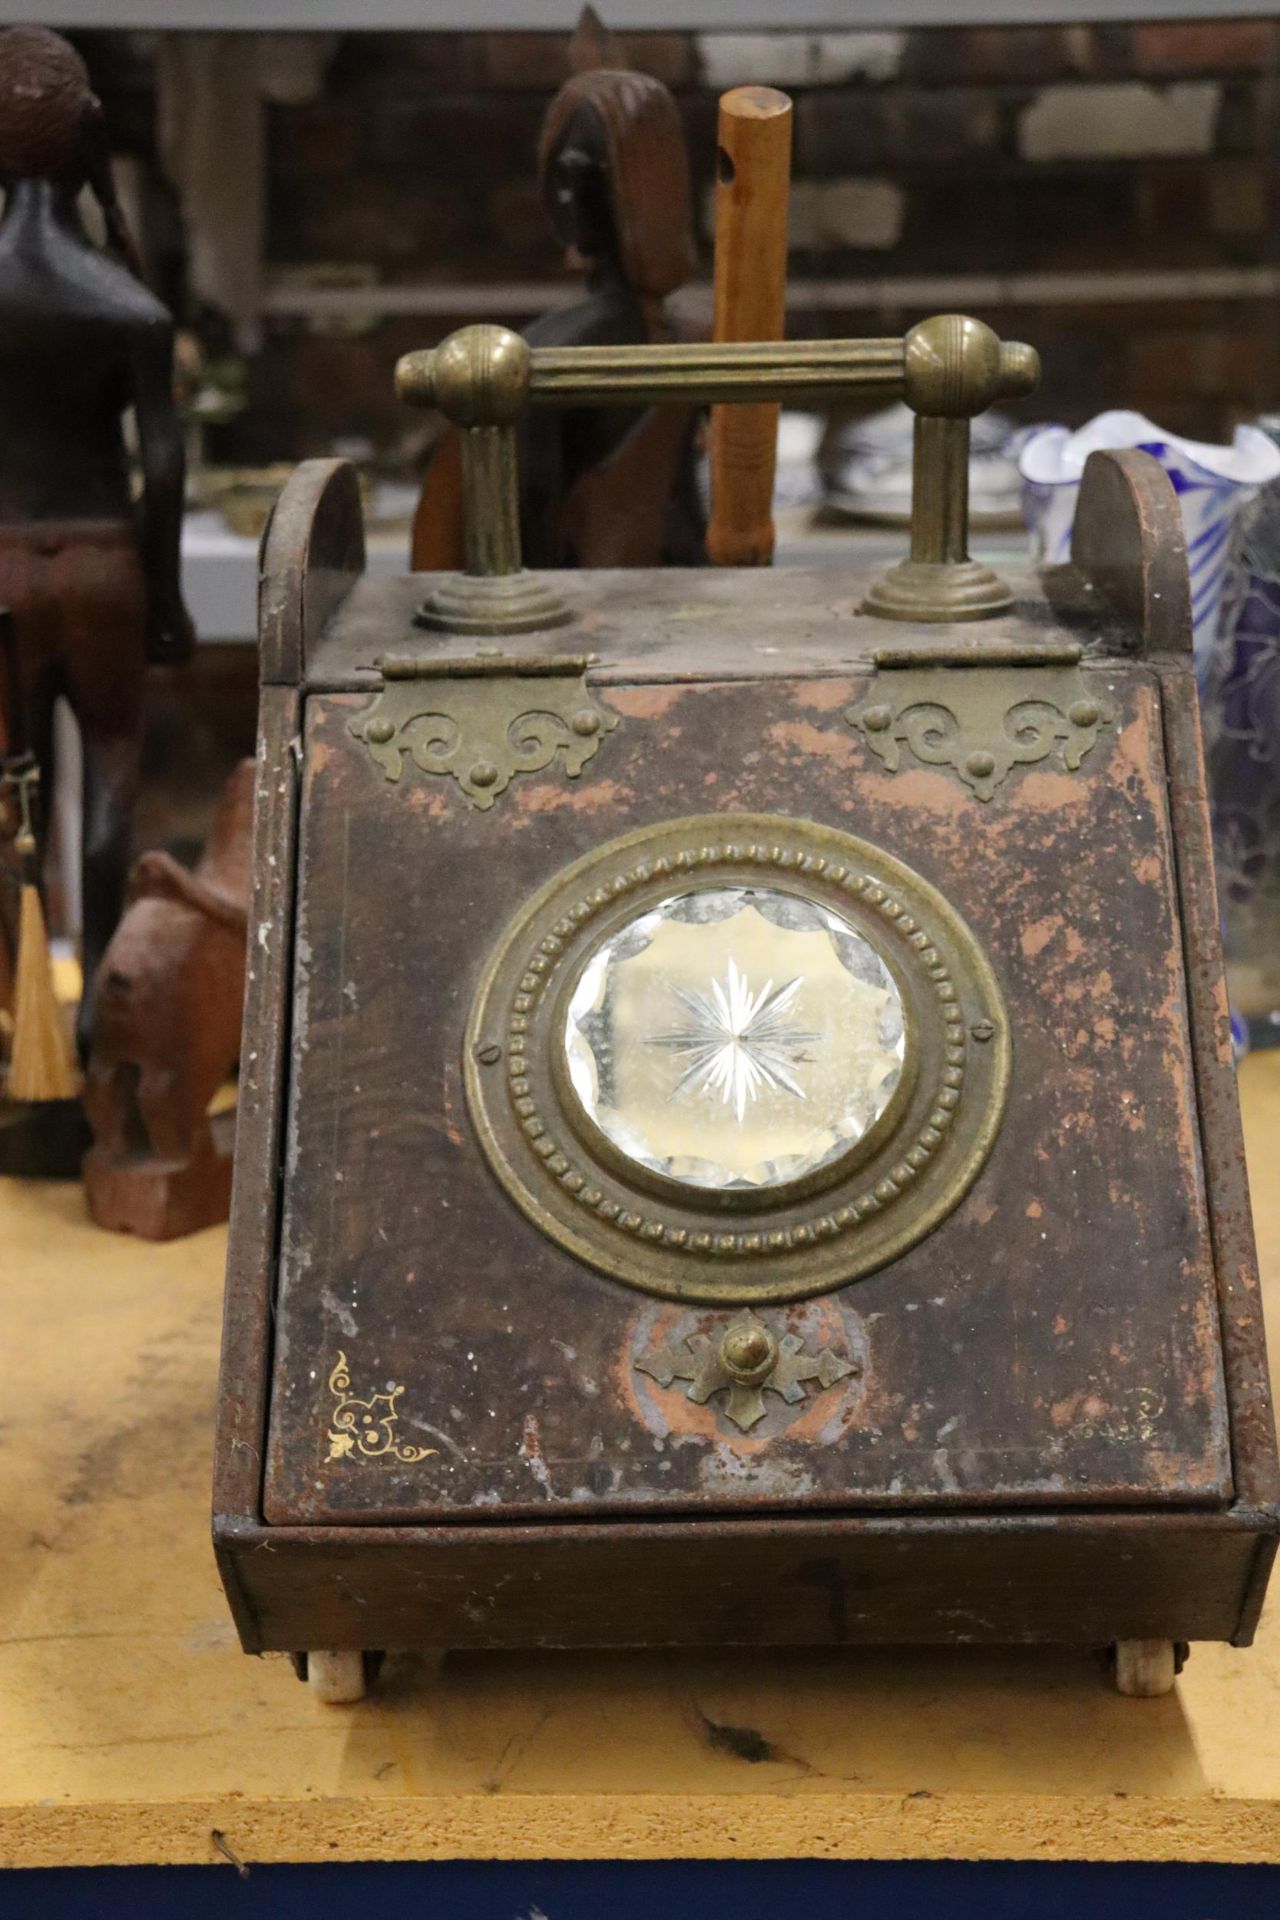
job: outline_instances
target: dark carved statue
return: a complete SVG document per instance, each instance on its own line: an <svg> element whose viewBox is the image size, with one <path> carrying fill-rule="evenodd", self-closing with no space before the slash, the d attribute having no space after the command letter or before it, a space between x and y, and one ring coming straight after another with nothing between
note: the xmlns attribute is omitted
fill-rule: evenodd
<svg viewBox="0 0 1280 1920"><path fill-rule="evenodd" d="M687 154L674 99L661 83L643 74L605 69L575 75L560 91L547 114L540 143L539 168L544 204L556 234L587 277L584 300L535 321L526 335L532 344L574 346L639 343L671 337L663 301L690 277L694 264ZM692 465L693 409L670 407L645 409L540 411L528 422L523 467L522 530L526 563L546 566L696 564L703 559L704 528Z"/></svg>
<svg viewBox="0 0 1280 1920"><path fill-rule="evenodd" d="M127 874L144 670L148 661L181 661L195 637L179 591L179 548L183 497L183 441L171 394L171 316L137 279L133 252L113 191L99 107L80 55L55 33L34 26L0 31L0 181L6 195L0 240L0 600L12 618L11 710L0 716L0 740L35 754L44 811L53 788L53 706L65 696L79 724L84 757L82 914L85 981L91 983L121 911ZM76 203L87 183L101 204L108 238L105 250L92 243ZM133 503L124 421L134 414L143 488ZM86 990L80 1033L87 1034L91 994Z"/></svg>
<svg viewBox="0 0 1280 1920"><path fill-rule="evenodd" d="M544 208L570 262L586 279L583 299L543 316L526 329L526 339L538 346L641 344L672 337L664 302L691 276L695 261L687 151L675 100L661 81L637 72L604 67L574 74L549 106L539 143L538 168ZM698 415L684 405L648 408L537 409L524 424L521 448L521 532L524 563L534 567L631 566L701 563L705 557L704 516L696 485L693 454ZM423 569L460 565L457 442L445 442L428 474L414 534L414 565Z"/></svg>

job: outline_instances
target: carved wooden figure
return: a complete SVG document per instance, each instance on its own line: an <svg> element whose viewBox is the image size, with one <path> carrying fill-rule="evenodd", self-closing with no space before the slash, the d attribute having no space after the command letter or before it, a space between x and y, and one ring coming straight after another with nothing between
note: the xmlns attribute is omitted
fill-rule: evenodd
<svg viewBox="0 0 1280 1920"><path fill-rule="evenodd" d="M676 103L662 82L637 72L599 68L575 74L554 98L541 131L538 164L543 203L554 232L586 279L583 299L534 321L525 334L531 344L546 347L610 346L660 341L672 336L664 302L689 279L695 264L687 154ZM522 434L520 521L525 562L533 567L701 564L706 531L692 461L697 414L690 406L667 404L638 411L635 407L571 409L533 415ZM461 519L456 438L448 437L427 476L414 530L413 565L421 570L461 564Z"/></svg>
<svg viewBox="0 0 1280 1920"><path fill-rule="evenodd" d="M99 975L84 1096L96 1141L84 1168L90 1210L98 1224L158 1240L175 1237L226 1218L230 1200L232 1114L208 1117L210 1103L238 1058L244 984L254 762L244 760L223 790L209 843L193 873L162 852L146 853L133 867L127 910L107 950Z"/></svg>
<svg viewBox="0 0 1280 1920"><path fill-rule="evenodd" d="M183 493L183 440L171 393L172 324L168 312L135 278L132 250L113 193L98 103L79 55L56 34L35 26L0 32L0 182L6 192L0 246L0 603L12 612L17 703L40 771L44 808L53 789L52 713L57 696L65 696L79 724L84 760L82 917L85 979L91 982L122 907L137 768L141 696L146 662L181 660L194 639L179 587L179 548ZM108 250L95 247L82 224L76 199L87 182L103 204ZM130 408L135 416L144 488L132 506L123 419ZM82 1045L92 1012L87 992L80 1017Z"/></svg>
<svg viewBox="0 0 1280 1920"><path fill-rule="evenodd" d="M77 1179L89 1138L65 1013L59 1000L40 891L41 849L35 833L41 770L26 745L14 663L14 622L8 609L0 605L0 896L0 1056L3 1060L0 1100L0 1173L13 1177Z"/></svg>

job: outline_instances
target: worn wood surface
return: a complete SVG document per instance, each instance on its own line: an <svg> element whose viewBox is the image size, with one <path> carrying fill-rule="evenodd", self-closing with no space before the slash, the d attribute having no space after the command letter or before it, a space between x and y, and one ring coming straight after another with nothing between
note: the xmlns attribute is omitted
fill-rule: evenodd
<svg viewBox="0 0 1280 1920"><path fill-rule="evenodd" d="M1235 1079L1227 984L1219 960L1219 917L1208 811L1193 797L1205 789L1199 705L1192 662L1188 656L1161 667L1161 687L1167 761L1171 771L1170 804L1180 888L1184 902L1184 944L1195 1068L1200 1103L1202 1150L1211 1206L1211 1226L1219 1290L1224 1369L1231 1403L1236 1494L1243 1503L1275 1502L1280 1489L1273 1413L1268 1394L1256 1254L1250 1220L1250 1199Z"/></svg>
<svg viewBox="0 0 1280 1920"><path fill-rule="evenodd" d="M245 1529L233 1535L223 1555L233 1566L239 1614L252 1616L243 1644L252 1652L294 1651L301 1643L341 1649L396 1647L500 1648L906 1646L927 1644L1109 1646L1116 1638L1248 1642L1257 1606L1238 1632L1275 1547L1233 1513L1227 1515L924 1517L746 1520L533 1524L518 1527Z"/></svg>
<svg viewBox="0 0 1280 1920"><path fill-rule="evenodd" d="M924 1857L1280 1860L1280 1605L1268 1607L1253 1651L1198 1646L1172 1697L1140 1703L1116 1697L1088 1652L917 1649L751 1655L695 1653L452 1656L438 1673L425 1658L394 1657L377 1696L354 1710L318 1707L281 1659L249 1660L239 1653L207 1545L208 1479L225 1235L217 1229L175 1246L147 1247L93 1230L75 1188L0 1184L7 1339L14 1414L0 1439L6 1527L0 1549L0 1862L31 1865L145 1861L219 1863L215 1831L245 1860L476 1857ZM1247 1060L1241 1083L1274 1352L1280 1348L1280 1189L1270 1174L1280 1145L1280 1055Z"/></svg>
<svg viewBox="0 0 1280 1920"><path fill-rule="evenodd" d="M556 647L595 653L594 681L700 676L732 678L841 673L870 666L874 656L946 640L960 652L1007 645L1079 643L1087 654L1186 653L1189 612L1182 528L1168 478L1150 457L1134 452L1093 455L1077 524L1090 523L1077 549L1082 564L1038 571L1000 560L1017 600L1008 614L941 633L937 626L860 617L859 610L889 561L906 556L906 536L872 558L859 551L839 566L792 565L765 570L661 568L643 573L604 566L589 573L555 572L547 582L575 616L556 636ZM310 688L370 686L372 663L381 652L419 652L426 643L412 616L433 583L410 574L361 579L307 649L306 680ZM438 633L429 645L445 659L475 652L473 637ZM546 652L545 633L504 639L504 651L517 655ZM302 527L302 495L293 526Z"/></svg>
<svg viewBox="0 0 1280 1920"><path fill-rule="evenodd" d="M407 771L392 785L349 730L359 696L319 696L307 702L292 1079L265 1512L273 1523L685 1513L1223 1503L1231 1490L1212 1260L1200 1166L1158 704L1147 670L1113 665L1089 680L1117 718L1075 773L1020 768L983 804L942 768L882 769L844 719L854 681L610 687L619 724L576 786L557 772L519 778L489 813L472 809L454 780ZM791 1317L810 1343L865 1353L865 1370L790 1424L777 1412L745 1440L717 1412L637 1378L631 1363L672 1320L649 1297L589 1272L536 1230L495 1187L465 1111L462 1032L481 969L507 922L535 889L591 848L633 828L707 808L797 815L863 835L940 887L982 941L1009 1007L1015 1065L1009 1105L990 1159L962 1206L899 1259ZM357 1397L402 1382L398 1434L416 1455L339 1456L328 1446L340 1354Z"/></svg>
<svg viewBox="0 0 1280 1920"><path fill-rule="evenodd" d="M260 672L263 685L298 685L309 663L310 652L333 611L348 594L365 567L365 542L362 510L354 467L344 461L315 459L300 464L274 503L261 543L259 590Z"/></svg>
<svg viewBox="0 0 1280 1920"><path fill-rule="evenodd" d="M1086 462L1072 538L1072 560L1116 608L1131 621L1140 636L1140 651L1149 656L1167 654L1190 658L1192 645L1191 600L1182 514L1172 484L1157 462L1139 449L1094 452Z"/></svg>
<svg viewBox="0 0 1280 1920"><path fill-rule="evenodd" d="M79 906L86 979L91 983L123 906L138 770L145 665L187 660L195 639L179 581L184 481L183 435L173 395L173 317L145 287L114 189L102 113L82 57L68 42L43 27L8 28L0 40L0 172L6 184L0 237L0 603L11 612L10 676L0 676L1 730L10 751L32 752L40 770L34 831L43 853L54 789L66 777L54 749L54 702L64 698L77 722L84 823ZM81 191L98 199L107 245L99 247L73 208ZM17 897L0 887L0 912L8 921ZM87 1043L89 995L81 1009L80 1038ZM130 482L135 456L142 483L135 501Z"/></svg>
<svg viewBox="0 0 1280 1920"><path fill-rule="evenodd" d="M246 964L245 1031L250 1037L242 1042L238 1094L238 1154L230 1207L235 1253L228 1278L245 1302L244 1314L227 1319L222 1364L225 1387L219 1402L217 1449L221 1495L227 1506L242 1511L256 1507L261 1477L260 1443L266 1392L267 1355L258 1330L269 1318L274 1266L283 1087L287 1054L287 1007L292 958L288 911L293 889L298 777L295 751L300 723L300 699L291 688L266 687L261 697L254 819L253 893L250 920L257 933Z"/></svg>
<svg viewBox="0 0 1280 1920"><path fill-rule="evenodd" d="M685 138L676 102L665 86L650 75L583 65L576 70L549 106L539 140L537 192L571 269L584 274L583 298L535 319L525 334L534 346L607 346L664 340L673 332L663 304L692 274L695 258ZM533 410L521 424L519 489L522 550L527 566L626 567L700 563L704 556L704 526L694 475L695 412L682 404L642 410L634 408ZM415 516L411 548L414 569L461 566L461 469L457 436L449 432L436 446ZM576 56L589 64L602 48L579 38Z"/></svg>
<svg viewBox="0 0 1280 1920"><path fill-rule="evenodd" d="M556 649L596 655L590 678L600 684L636 678L791 678L869 669L876 655L938 644L941 630L934 626L856 616L885 563L860 559L846 568L807 567L614 570L548 573L547 583L571 608L576 618L553 634ZM435 582L408 574L360 578L307 654L306 683L310 689L373 686L372 664L379 654L430 651L442 661L474 655L475 637L441 632L427 638L412 617ZM1027 567L1002 567L1018 597L1012 613L944 632L946 641L962 654L1005 645L1081 646L1086 652L1132 650L1133 630L1071 566L1038 573ZM546 655L548 635L536 633L503 637L502 652L518 658Z"/></svg>

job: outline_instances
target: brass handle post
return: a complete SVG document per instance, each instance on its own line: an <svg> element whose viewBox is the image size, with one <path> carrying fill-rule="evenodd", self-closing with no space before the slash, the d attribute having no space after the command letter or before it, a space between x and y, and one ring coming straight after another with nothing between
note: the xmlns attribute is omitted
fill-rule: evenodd
<svg viewBox="0 0 1280 1920"><path fill-rule="evenodd" d="M570 618L568 608L539 578L521 567L516 428L528 396L531 350L520 336L498 326L474 326L452 334L431 354L430 397L420 403L437 406L461 431L464 573L446 577L415 615L420 625L476 635L514 633L558 626ZM397 370L398 389L406 391Z"/></svg>
<svg viewBox="0 0 1280 1920"><path fill-rule="evenodd" d="M1021 343L1002 343L989 327L962 315L934 317L912 329L904 339L904 397L915 412L910 555L874 585L863 610L887 619L938 622L984 618L1007 611L1013 602L1009 588L990 568L968 556L968 491L970 419L997 401L1030 392L1039 378L1039 361L1034 349Z"/></svg>
<svg viewBox="0 0 1280 1920"><path fill-rule="evenodd" d="M460 631L515 631L509 620L526 611L522 626L547 625L545 588L524 606L537 583L520 569L514 427L525 405L611 406L662 402L817 401L860 391L901 394L916 413L911 554L872 589L863 610L888 618L938 622L982 617L1008 609L1012 596L995 574L967 555L969 420L996 402L1029 392L1038 381L1039 358L1029 345L1002 342L987 325L963 316L945 315L923 322L899 340L652 344L634 346L530 349L520 337L493 325L462 329L435 349L407 354L397 365L397 391L404 402L438 409L462 429L468 593L492 600L502 579L509 624L462 627ZM432 625L457 624L456 590L441 588L420 617Z"/></svg>

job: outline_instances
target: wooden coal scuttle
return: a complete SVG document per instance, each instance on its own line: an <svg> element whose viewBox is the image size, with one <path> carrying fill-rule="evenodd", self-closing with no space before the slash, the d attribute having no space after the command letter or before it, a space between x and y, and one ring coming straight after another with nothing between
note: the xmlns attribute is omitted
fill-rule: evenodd
<svg viewBox="0 0 1280 1920"><path fill-rule="evenodd" d="M472 329L401 364L400 391L463 428L467 572L368 578L355 477L341 462L302 466L280 499L264 545L254 888L216 1479L216 1548L245 1649L291 1651L328 1698L355 1697L378 1649L700 1644L1055 1643L1112 1648L1122 1691L1165 1691L1185 1641L1251 1638L1275 1547L1276 1454L1215 908L1180 518L1166 477L1141 453L1094 455L1082 483L1072 565L1002 580L966 553L968 418L1035 380L1035 355L953 315L889 341L533 350L499 328ZM878 580L871 569L522 572L514 502L517 429L526 406L829 398L856 388L903 394L918 414L912 556Z"/></svg>

